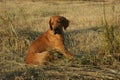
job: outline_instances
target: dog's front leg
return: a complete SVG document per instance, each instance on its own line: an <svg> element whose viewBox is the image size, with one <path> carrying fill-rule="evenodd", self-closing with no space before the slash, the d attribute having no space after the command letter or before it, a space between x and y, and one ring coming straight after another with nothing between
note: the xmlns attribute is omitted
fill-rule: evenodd
<svg viewBox="0 0 120 80"><path fill-rule="evenodd" d="M63 44L61 46L57 46L56 49L67 58L70 59L74 58L73 57L73 54L72 54L65 48Z"/></svg>

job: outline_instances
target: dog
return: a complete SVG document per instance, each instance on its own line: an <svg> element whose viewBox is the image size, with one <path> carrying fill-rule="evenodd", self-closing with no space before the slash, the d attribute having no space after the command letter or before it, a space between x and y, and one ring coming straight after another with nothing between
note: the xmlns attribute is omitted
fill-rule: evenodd
<svg viewBox="0 0 120 80"><path fill-rule="evenodd" d="M69 59L72 59L73 58L73 54L72 54L69 52L68 51L65 47L64 44L64 34L63 29L66 30L66 29L69 25L69 20L62 16L52 16L51 18L50 16L49 25L50 27L49 28L46 32L41 35L34 41L32 43L29 47L28 50L26 58L26 62L27 64L36 65L45 65L49 63L47 62L54 60L54 55L49 51L54 50L55 50L59 51L62 55Z"/></svg>

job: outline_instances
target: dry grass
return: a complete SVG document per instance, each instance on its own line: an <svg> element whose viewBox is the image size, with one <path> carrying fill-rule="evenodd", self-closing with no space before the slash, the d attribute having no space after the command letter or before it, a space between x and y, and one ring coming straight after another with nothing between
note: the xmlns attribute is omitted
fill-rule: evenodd
<svg viewBox="0 0 120 80"><path fill-rule="evenodd" d="M23 1L12 0L10 1L1 1L0 4L0 52L0 76L1 80L7 80L5 79L14 80L49 80L47 79L54 80L58 80L56 79L63 80L78 80L89 79L93 80L98 79L120 79L120 31L119 33L120 27L120 5L119 1L113 2L115 3L107 2L105 4L105 8L102 6L104 6L103 2L99 2L77 1L35 1L31 0ZM69 51L73 53L75 55L75 59L74 59L70 61L65 59L57 60L55 63L57 64L51 64L47 66L41 66L37 68L35 68L25 65L25 61L26 51L29 44L38 36L49 28L48 21L49 21L49 17L53 15L59 15L67 17L70 21L70 25L66 32L65 33L65 44ZM112 40L112 46L114 46L114 53L110 53L109 51L111 50L111 45L109 45L110 40ZM110 27L109 31L107 31L106 32L106 27ZM106 16L107 25L106 26L105 20L105 16ZM114 30L110 30L113 29L109 26L113 26ZM114 34L115 35L111 38L112 34ZM106 34L110 31L109 35ZM104 13L104 8L105 10L105 15Z"/></svg>

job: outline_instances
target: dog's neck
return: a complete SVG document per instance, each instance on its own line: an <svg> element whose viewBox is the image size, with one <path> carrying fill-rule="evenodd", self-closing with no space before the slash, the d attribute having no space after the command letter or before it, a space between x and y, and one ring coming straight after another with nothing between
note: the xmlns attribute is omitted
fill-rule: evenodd
<svg viewBox="0 0 120 80"><path fill-rule="evenodd" d="M54 30L48 29L49 33L51 33L53 35L64 35L64 34L63 30L56 29Z"/></svg>
<svg viewBox="0 0 120 80"><path fill-rule="evenodd" d="M49 41L53 43L60 40L61 42L64 41L64 35L62 34L54 34L53 30L49 29L48 29L45 35L47 36L46 37ZM48 35L46 35L46 34L50 34Z"/></svg>
<svg viewBox="0 0 120 80"><path fill-rule="evenodd" d="M50 29L48 29L46 33L50 35L48 36L50 38L51 37L53 38L53 37L58 39L62 39L63 40L64 39L64 33L61 34L55 34L54 31ZM50 36L51 35L51 36Z"/></svg>

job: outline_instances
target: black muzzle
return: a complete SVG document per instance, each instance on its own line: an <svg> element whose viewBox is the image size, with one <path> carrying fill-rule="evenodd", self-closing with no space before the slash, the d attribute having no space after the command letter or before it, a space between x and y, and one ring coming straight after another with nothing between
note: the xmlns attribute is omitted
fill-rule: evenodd
<svg viewBox="0 0 120 80"><path fill-rule="evenodd" d="M61 34L62 33L60 29L61 28L55 28L54 30L54 34Z"/></svg>

